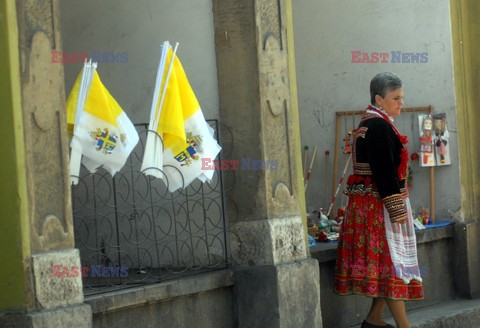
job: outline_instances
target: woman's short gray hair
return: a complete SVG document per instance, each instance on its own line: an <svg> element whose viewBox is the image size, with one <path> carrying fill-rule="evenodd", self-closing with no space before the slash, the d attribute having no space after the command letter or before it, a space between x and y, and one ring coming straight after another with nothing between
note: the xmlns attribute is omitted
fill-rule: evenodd
<svg viewBox="0 0 480 328"><path fill-rule="evenodd" d="M389 91L392 91L402 87L403 85L402 81L396 74L389 72L385 72L377 74L372 80L370 84L371 104L375 106L375 95L380 95L383 99Z"/></svg>

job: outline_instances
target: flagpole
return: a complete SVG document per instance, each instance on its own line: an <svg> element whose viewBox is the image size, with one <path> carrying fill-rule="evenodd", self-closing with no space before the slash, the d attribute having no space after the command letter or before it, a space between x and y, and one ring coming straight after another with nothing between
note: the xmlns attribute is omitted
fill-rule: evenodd
<svg viewBox="0 0 480 328"><path fill-rule="evenodd" d="M156 80L155 85L154 94L152 102L150 117L150 122L153 122L156 114L156 106L158 102L159 97L159 93L161 86L161 84L163 77L166 55L168 48L167 42L164 42L161 47L161 54L159 64L157 70Z"/></svg>
<svg viewBox="0 0 480 328"><path fill-rule="evenodd" d="M83 106L81 106L82 102L85 84L87 76L87 64L89 63L85 62L83 68L81 82L79 88L79 92L77 100L75 116L74 127L74 131L76 130L81 114L83 111Z"/></svg>
<svg viewBox="0 0 480 328"><path fill-rule="evenodd" d="M168 41L165 41L162 46L162 51L158 69L157 72L157 79L155 83L155 89L152 103L149 127L147 132L147 136L141 170L144 174L153 176L157 178L162 178L163 158L163 142L162 137L157 131L167 88L176 53L179 43L176 43L166 74L165 73L165 67L168 56L168 51L171 47ZM165 76L165 83L162 85L164 74ZM160 96L160 103L157 102Z"/></svg>
<svg viewBox="0 0 480 328"><path fill-rule="evenodd" d="M78 126L82 116L84 109L85 102L91 85L93 76L92 71L94 72L96 68L97 64L92 62L91 58L88 63L84 63L84 69L83 67L81 82L79 87L78 96L75 112L75 120L74 124L72 142L70 156L70 172L71 184L78 185L78 177L80 173L81 164L82 158L82 152L78 149L80 149L79 145L72 145L77 142L75 135Z"/></svg>
<svg viewBox="0 0 480 328"><path fill-rule="evenodd" d="M166 77L165 83L162 91L160 103L159 107L156 110L155 117L156 119L154 123L154 131L157 131L160 115L157 115L157 112L162 110L164 100L167 88L168 87L168 83L173 65L179 44L177 41L176 43L173 51L172 58L170 61L169 66ZM161 114L161 113L162 112L158 113Z"/></svg>

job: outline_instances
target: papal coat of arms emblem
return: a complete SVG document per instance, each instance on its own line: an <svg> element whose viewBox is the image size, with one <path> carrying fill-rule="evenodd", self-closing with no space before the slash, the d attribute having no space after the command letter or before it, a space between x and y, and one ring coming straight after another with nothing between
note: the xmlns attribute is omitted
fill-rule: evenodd
<svg viewBox="0 0 480 328"><path fill-rule="evenodd" d="M104 128L103 131L99 128L97 128L96 131L91 131L90 134L91 137L94 142L96 150L100 151L106 155L111 154L116 147L119 139L123 144L126 138L125 134L120 134L120 136L113 132L110 132L108 128Z"/></svg>
<svg viewBox="0 0 480 328"><path fill-rule="evenodd" d="M193 160L197 160L200 158L197 154L203 152L202 143L202 137L199 135L193 136L192 132L188 132L186 138L188 145L184 150L175 156L176 160L181 163L181 166L187 166L187 167L191 165Z"/></svg>

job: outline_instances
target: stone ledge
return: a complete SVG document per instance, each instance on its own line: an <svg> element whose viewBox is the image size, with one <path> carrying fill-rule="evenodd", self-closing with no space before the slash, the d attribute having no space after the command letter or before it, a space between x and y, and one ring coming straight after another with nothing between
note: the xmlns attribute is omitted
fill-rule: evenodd
<svg viewBox="0 0 480 328"><path fill-rule="evenodd" d="M163 301L177 297L189 295L221 288L233 286L233 272L227 269L219 271L211 272L160 283L127 289L95 295L85 297L85 302L91 306L93 314L100 313L104 313L124 308L137 306L143 304Z"/></svg>
<svg viewBox="0 0 480 328"><path fill-rule="evenodd" d="M480 299L455 299L414 310L408 311L407 314L412 328L427 328L450 327L478 327L478 319L480 316ZM391 316L384 319L391 324L396 324ZM356 328L360 328L360 325L353 327Z"/></svg>
<svg viewBox="0 0 480 328"><path fill-rule="evenodd" d="M90 306L86 304L82 304L66 307L62 307L34 312L24 313L14 313L0 314L0 327L5 328L16 328L20 327L25 328L40 328L63 327L88 328L92 328L92 314Z"/></svg>
<svg viewBox="0 0 480 328"><path fill-rule="evenodd" d="M315 246L310 248L311 257L318 260L319 263L322 263L336 260L337 254L337 249L338 243L320 243Z"/></svg>
<svg viewBox="0 0 480 328"><path fill-rule="evenodd" d="M454 224L446 226L421 230L416 231L417 244L427 243L447 238L452 238L454 234ZM338 243L319 243L315 246L310 248L311 257L317 259L319 263L322 263L336 260L336 255L337 247Z"/></svg>
<svg viewBox="0 0 480 328"><path fill-rule="evenodd" d="M452 238L454 235L454 224L452 224L447 226L439 227L416 231L417 244L427 243L430 242L443 239L446 238Z"/></svg>

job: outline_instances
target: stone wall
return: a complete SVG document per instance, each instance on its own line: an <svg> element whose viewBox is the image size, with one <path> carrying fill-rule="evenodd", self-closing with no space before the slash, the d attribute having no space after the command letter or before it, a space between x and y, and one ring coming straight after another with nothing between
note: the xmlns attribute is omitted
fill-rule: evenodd
<svg viewBox="0 0 480 328"><path fill-rule="evenodd" d="M221 327L234 327L233 303L232 299L233 273L227 270L223 270L166 282L86 297L86 303L91 304L93 315L93 327L98 328L121 327L173 327L184 328L196 327L200 328Z"/></svg>

